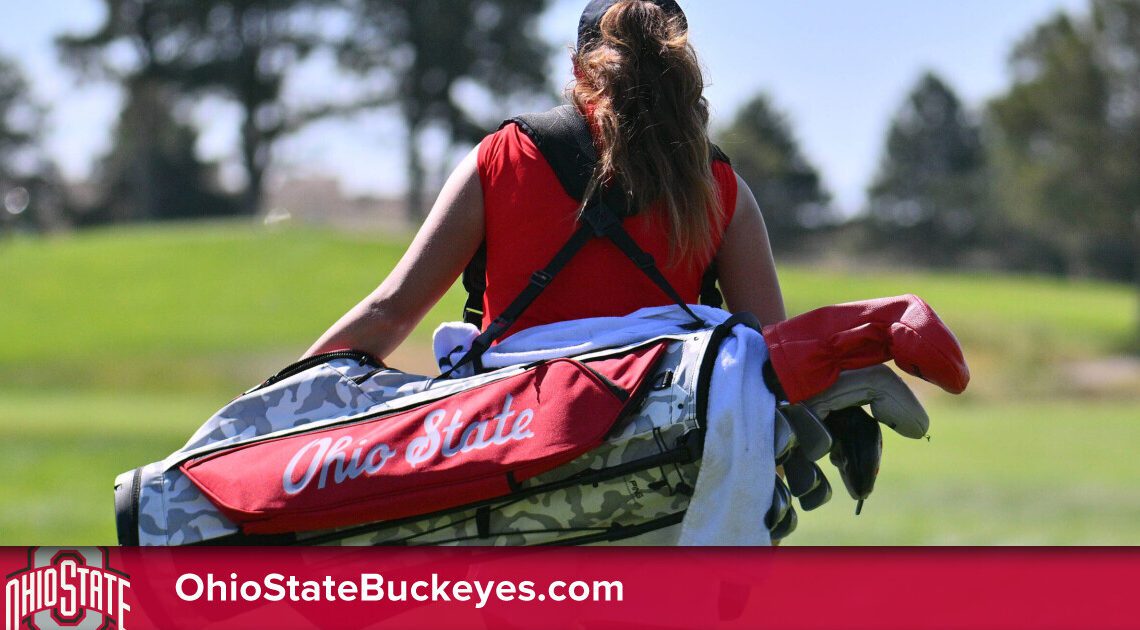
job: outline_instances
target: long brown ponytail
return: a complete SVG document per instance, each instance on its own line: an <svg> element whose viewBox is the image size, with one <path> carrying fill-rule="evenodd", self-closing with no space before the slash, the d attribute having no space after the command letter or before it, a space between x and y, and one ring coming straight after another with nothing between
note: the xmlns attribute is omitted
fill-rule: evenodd
<svg viewBox="0 0 1140 630"><path fill-rule="evenodd" d="M723 214L711 168L708 134L708 105L702 94L704 82L697 56L689 41L683 17L669 15L651 1L623 0L614 4L601 19L599 36L574 53L576 79L571 95L578 109L591 115L599 147L600 179L620 184L632 197L633 208L641 208L661 200L670 229L673 262L710 260L713 254L713 225L720 225Z"/></svg>

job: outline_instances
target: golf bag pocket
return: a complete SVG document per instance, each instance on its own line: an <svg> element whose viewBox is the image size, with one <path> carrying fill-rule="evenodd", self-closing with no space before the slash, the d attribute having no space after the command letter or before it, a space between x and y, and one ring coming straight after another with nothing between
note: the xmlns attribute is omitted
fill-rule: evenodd
<svg viewBox="0 0 1140 630"><path fill-rule="evenodd" d="M375 411L305 429L276 432L263 438L208 450L182 462L178 469L219 511L248 535L311 531L431 513L508 495L526 480L556 468L599 446L644 386L665 353L666 342L657 342L618 356L590 361L559 359L540 362L514 374L413 406Z"/></svg>

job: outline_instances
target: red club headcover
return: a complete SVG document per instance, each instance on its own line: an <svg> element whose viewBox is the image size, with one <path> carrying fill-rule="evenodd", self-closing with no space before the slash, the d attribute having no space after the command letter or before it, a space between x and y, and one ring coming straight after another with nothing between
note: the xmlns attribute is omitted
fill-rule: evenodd
<svg viewBox="0 0 1140 630"><path fill-rule="evenodd" d="M908 295L854 302L823 307L764 328L763 334L769 348L771 364L790 402L798 402L818 394L833 384L841 371L865 367L894 359L897 366L906 372L933 383L954 394L961 393L969 382L969 370L957 340L929 305L915 295Z"/></svg>

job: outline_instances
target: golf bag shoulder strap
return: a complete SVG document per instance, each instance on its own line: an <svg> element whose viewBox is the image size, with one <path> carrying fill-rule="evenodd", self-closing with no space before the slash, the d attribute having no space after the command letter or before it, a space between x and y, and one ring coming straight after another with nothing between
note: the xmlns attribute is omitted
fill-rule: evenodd
<svg viewBox="0 0 1140 630"><path fill-rule="evenodd" d="M573 105L567 104L545 112L520 115L503 122L499 129L513 123L529 137L551 167L567 194L576 200L582 200L596 164L597 158L586 120L578 113ZM464 314L465 320L477 326L481 325L486 272L485 249L481 247L464 272L463 281L468 297ZM717 287L717 272L714 260L703 275L700 291L700 303L716 307L723 306L723 299ZM729 157L716 144L710 144L710 160L731 164ZM619 190L609 189L606 199L614 207L625 207Z"/></svg>
<svg viewBox="0 0 1140 630"><path fill-rule="evenodd" d="M564 105L544 112L525 114L503 121L499 129L514 124L530 138L552 169L566 193L574 200L582 200L596 163L597 157L590 144L591 151L585 154L580 148L580 133L590 134L585 120L575 112L572 105ZM468 296L464 311L464 321L481 328L483 317L483 300L486 287L486 250L484 241L463 272L463 284Z"/></svg>
<svg viewBox="0 0 1140 630"><path fill-rule="evenodd" d="M595 167L597 159L587 121L581 116L573 105L566 104L542 113L525 114L508 119L501 124L500 129L511 124L517 125L532 141L552 168L566 192L574 199L581 200ZM732 164L726 154L713 143L710 147L710 160Z"/></svg>
<svg viewBox="0 0 1140 630"><path fill-rule="evenodd" d="M685 302L658 269L652 256L641 249L621 225L621 218L599 195L590 200L583 209L578 228L544 268L533 273L527 286L471 343L470 349L439 378L448 378L466 364L480 365L479 360L492 344L510 329L518 318L552 281L554 277L589 240L598 237L606 237L693 320L694 330L709 326Z"/></svg>
<svg viewBox="0 0 1140 630"><path fill-rule="evenodd" d="M513 124L526 134L548 163L568 195L578 201L582 200L597 163L597 156L586 120L576 110L573 105L568 104L540 113L523 114L504 121L499 129Z"/></svg>
<svg viewBox="0 0 1140 630"><path fill-rule="evenodd" d="M520 115L504 121L500 128L513 124L527 135L553 170L563 188L572 199L582 201L597 162L597 157L586 120L579 114L574 106L567 104L545 112ZM480 247L463 272L462 280L467 296L463 316L465 322L481 327L483 319L483 300L486 287L486 250L484 242ZM723 299L717 287L717 274L714 260L702 278L699 303L716 307L723 305ZM610 188L603 197L612 208L626 210L626 204L620 190ZM726 154L717 145L711 145L711 160L732 164Z"/></svg>
<svg viewBox="0 0 1140 630"><path fill-rule="evenodd" d="M566 104L542 113L525 114L506 120L500 125L500 129L511 124L518 126L533 142L555 173L560 183L569 196L578 201L582 201L597 164L598 157L588 123L573 105ZM601 196L614 210L621 210L620 214L630 214L637 209L630 209L624 190L616 186L607 188ZM731 165L730 160L719 147L710 143L710 161L720 161Z"/></svg>
<svg viewBox="0 0 1140 630"><path fill-rule="evenodd" d="M621 226L620 217L629 214L628 201L620 188L611 187L603 191L595 206L605 206L605 210L584 211L584 223L546 268L535 273L526 289L488 328L484 334L491 333L491 328L498 328L496 337L505 332L546 286L553 277L592 236L606 236L622 250L669 298L689 311L684 302L654 264L652 257L641 249ZM586 119L571 105L564 105L542 113L516 116L503 122L499 129L509 124L518 125L544 157L564 189L571 198L583 199L597 163L597 155ZM463 286L467 294L462 317L469 324L481 327L483 318L483 295L487 290L487 248L484 242L463 272ZM701 280L700 303L718 306L724 302L716 287L716 264L711 264ZM714 144L711 158L727 163L729 158ZM690 312L694 320L700 319Z"/></svg>

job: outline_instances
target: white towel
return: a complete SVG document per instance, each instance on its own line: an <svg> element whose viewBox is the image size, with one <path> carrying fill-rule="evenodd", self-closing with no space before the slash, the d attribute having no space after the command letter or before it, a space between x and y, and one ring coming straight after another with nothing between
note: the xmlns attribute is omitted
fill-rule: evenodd
<svg viewBox="0 0 1140 630"><path fill-rule="evenodd" d="M437 327L433 335L433 352L441 372L444 373L462 358L480 332L476 326L463 322L446 322ZM455 377L470 376L473 372L472 366L465 366L456 371Z"/></svg>
<svg viewBox="0 0 1140 630"><path fill-rule="evenodd" d="M708 421L703 458L694 495L680 527L668 528L645 540L654 544L705 545L769 545L770 538L762 520L771 503L775 475L773 438L775 399L763 382L762 367L767 358L767 348L760 333L739 325L721 346L710 386ZM482 365L492 369L634 344L654 337L684 333L693 320L676 305L641 309L625 317L590 318L532 327L509 337L483 354ZM450 366L461 358L478 332L473 326L456 322L440 325L432 343L440 366ZM691 306L696 314L710 324L720 324L730 316L726 311L705 306ZM456 374L462 376L470 373L466 367Z"/></svg>
<svg viewBox="0 0 1140 630"><path fill-rule="evenodd" d="M771 503L775 476L774 451L775 398L764 383L762 368L768 356L767 348L760 333L743 326L736 326L733 335L722 343L711 382L704 454L693 498L682 524L678 545L769 545L770 538L763 519Z"/></svg>

